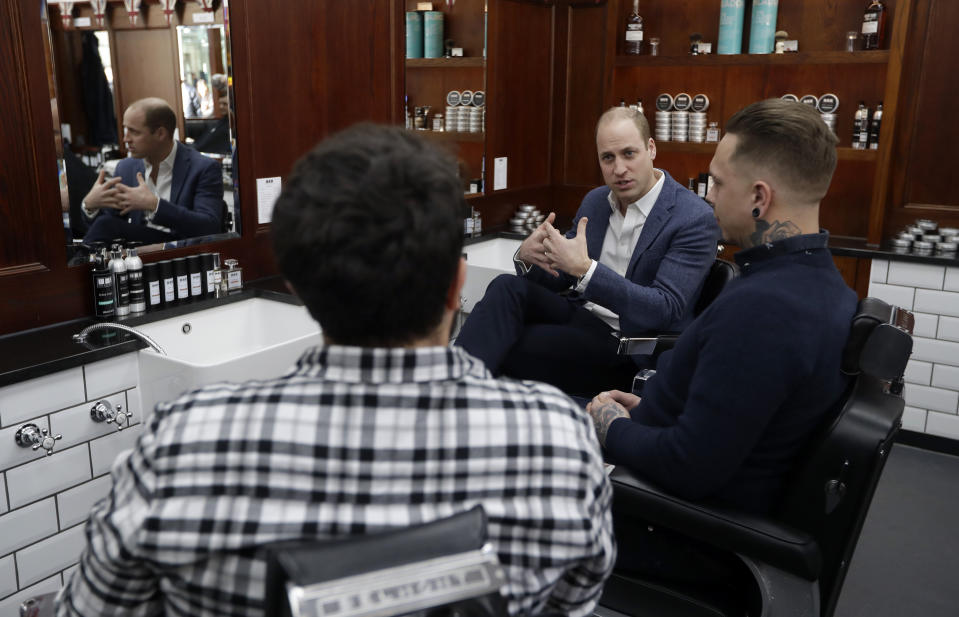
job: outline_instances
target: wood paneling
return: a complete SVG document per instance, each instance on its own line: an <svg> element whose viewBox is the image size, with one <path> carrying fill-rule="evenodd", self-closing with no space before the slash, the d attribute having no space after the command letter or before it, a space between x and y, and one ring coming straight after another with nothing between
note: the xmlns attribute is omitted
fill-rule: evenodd
<svg viewBox="0 0 959 617"><path fill-rule="evenodd" d="M178 118L182 119L175 32L165 28L158 29L120 30L115 32L112 41L114 45L114 70L116 89L116 105L118 120L122 123L122 112L133 102L146 97L160 97L169 103L178 113ZM122 140L122 132L118 133Z"/></svg>
<svg viewBox="0 0 959 617"><path fill-rule="evenodd" d="M493 190L493 160L497 157L508 157L508 189L515 189L550 184L550 163L552 154L548 146L550 142L552 103L553 20L555 7L509 1L491 2L489 8L488 55L487 80L488 84L486 157L487 161L487 195Z"/></svg>
<svg viewBox="0 0 959 617"><path fill-rule="evenodd" d="M955 120L955 102L959 96L959 85L954 76L955 59L959 54L959 41L954 34L959 21L959 3L947 0L928 0L918 3L907 45L899 113L900 131L893 147L889 202L883 237L887 237L917 218L930 218L951 226L959 225L959 196L955 189L955 145L959 140L959 124Z"/></svg>

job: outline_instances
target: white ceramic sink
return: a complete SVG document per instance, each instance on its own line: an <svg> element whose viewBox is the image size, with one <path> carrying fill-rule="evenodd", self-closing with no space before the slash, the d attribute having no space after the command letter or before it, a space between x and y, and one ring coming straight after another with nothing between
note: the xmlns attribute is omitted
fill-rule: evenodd
<svg viewBox="0 0 959 617"><path fill-rule="evenodd" d="M464 299L463 310L471 313L474 304L482 298L489 283L497 276L504 273L516 274L512 259L515 252L521 244L521 240L504 238L492 238L492 239L464 246L463 252L467 254L467 275L462 294Z"/></svg>
<svg viewBox="0 0 959 617"><path fill-rule="evenodd" d="M172 400L184 392L206 384L222 381L235 382L276 377L292 366L304 350L321 342L320 329L305 307L261 298L252 298L139 326L138 330L154 339L168 354L164 356L149 348L139 351L139 388L144 416L148 417L158 402Z"/></svg>

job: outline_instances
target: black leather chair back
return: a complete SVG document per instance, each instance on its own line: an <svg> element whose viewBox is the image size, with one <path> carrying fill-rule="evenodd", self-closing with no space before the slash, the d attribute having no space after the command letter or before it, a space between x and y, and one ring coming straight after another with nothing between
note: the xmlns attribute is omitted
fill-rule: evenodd
<svg viewBox="0 0 959 617"><path fill-rule="evenodd" d="M777 518L783 522L813 535L821 552L821 566L818 577L824 617L832 614L867 512L884 465L899 427L904 406L902 398L889 392L889 381L899 384L912 348L911 331L911 315L874 298L867 298L861 301L844 354L844 372L857 375L833 420L811 439L802 464L788 490Z"/></svg>
<svg viewBox="0 0 959 617"><path fill-rule="evenodd" d="M740 272L739 267L734 263L718 258L713 262L705 279L704 284L699 297L694 308L694 316L698 316L719 294L727 283L738 277Z"/></svg>
<svg viewBox="0 0 959 617"><path fill-rule="evenodd" d="M310 540L277 543L266 548L267 571L265 615L285 617L295 614L305 617L319 614L344 616L426 614L437 617L456 614L471 617L496 617L507 614L506 604L498 589L505 583L505 575L494 553L486 546L486 516L481 505L470 510L426 524L387 532L329 540Z"/></svg>

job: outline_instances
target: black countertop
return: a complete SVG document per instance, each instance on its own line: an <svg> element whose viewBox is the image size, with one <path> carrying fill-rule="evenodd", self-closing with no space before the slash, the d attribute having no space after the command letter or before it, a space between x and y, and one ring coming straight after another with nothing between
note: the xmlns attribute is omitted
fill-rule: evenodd
<svg viewBox="0 0 959 617"><path fill-rule="evenodd" d="M877 259L893 261L903 261L933 265L959 267L959 257L955 253L943 255L921 255L891 247L888 243L884 243L878 247L867 245L865 240L836 237L830 237L829 248L834 255L870 259Z"/></svg>
<svg viewBox="0 0 959 617"><path fill-rule="evenodd" d="M138 350L147 346L143 342L129 334L112 330L92 333L84 343L76 343L72 337L87 326L96 323L93 319L85 318L7 335L0 336L0 387L43 376ZM279 301L301 304L286 288L280 276L246 283L242 291L234 292L225 297L204 299L151 312L144 315L123 320L122 324L134 327L147 323L255 297L263 297Z"/></svg>
<svg viewBox="0 0 959 617"><path fill-rule="evenodd" d="M95 322L91 318L86 318L12 334L0 336L0 387L39 377L138 350L147 346L130 334L108 331L109 339L97 338L96 333L84 344L73 342L73 335ZM299 300L288 291L279 276L246 283L244 290L219 298L201 300L160 310L125 320L124 324L131 327L253 297L262 297L299 304ZM829 246L834 255L870 259L880 259L959 267L958 256L925 255L897 252L886 246L871 247L863 240L830 237ZM465 239L466 245L498 237L516 239L524 239L522 235L506 232L496 232L479 237Z"/></svg>

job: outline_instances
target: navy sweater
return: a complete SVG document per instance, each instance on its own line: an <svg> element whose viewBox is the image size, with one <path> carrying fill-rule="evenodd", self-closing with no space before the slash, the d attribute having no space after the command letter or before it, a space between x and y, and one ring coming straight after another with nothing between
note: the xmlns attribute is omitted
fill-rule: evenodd
<svg viewBox="0 0 959 617"><path fill-rule="evenodd" d="M805 441L846 389L849 380L840 373L841 354L857 303L856 294L844 284L826 247L827 233L794 237L742 251L735 256L743 271L683 333L672 350L659 359L657 374L647 383L641 403L631 411L631 419L614 420L609 429L605 446L610 459L653 481L672 493L688 499L711 499L752 513L770 512L780 495L783 483Z"/></svg>

